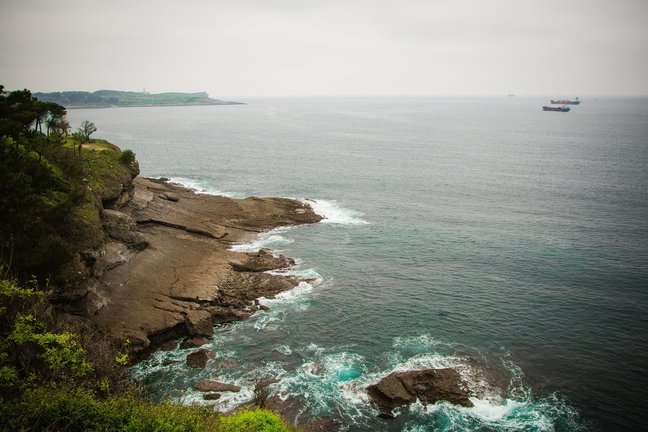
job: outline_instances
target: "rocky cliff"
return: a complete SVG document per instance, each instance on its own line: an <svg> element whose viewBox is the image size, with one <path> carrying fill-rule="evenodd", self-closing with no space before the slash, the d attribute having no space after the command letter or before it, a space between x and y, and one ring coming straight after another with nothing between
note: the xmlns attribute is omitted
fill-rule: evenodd
<svg viewBox="0 0 648 432"><path fill-rule="evenodd" d="M261 232L280 226L319 222L321 218L308 206L298 201L280 198L250 198L239 200L219 196L201 195L163 181L138 178L136 169L129 178L123 178L111 188L103 188L96 202L101 232L91 244L80 252L70 284L73 288L57 298L60 309L79 320L88 322L118 339L128 339L133 350L144 352L167 340L183 335L206 336L211 335L213 324L248 317L260 307L253 302L258 297L272 297L299 284L299 278L268 275L267 270L291 267L294 263L291 259L264 249L256 253L237 253L229 250L231 245L251 238Z"/></svg>

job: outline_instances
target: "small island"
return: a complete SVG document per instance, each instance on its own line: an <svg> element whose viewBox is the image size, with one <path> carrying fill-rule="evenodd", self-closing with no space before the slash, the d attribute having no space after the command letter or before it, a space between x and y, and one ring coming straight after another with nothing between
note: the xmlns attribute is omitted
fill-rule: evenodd
<svg viewBox="0 0 648 432"><path fill-rule="evenodd" d="M33 94L39 101L56 103L72 109L79 108L137 107L174 106L217 105L238 105L242 102L226 101L210 98L207 92L185 93L178 92L160 93L138 92L111 90L99 90L94 92L78 91L69 91L45 93L38 92Z"/></svg>

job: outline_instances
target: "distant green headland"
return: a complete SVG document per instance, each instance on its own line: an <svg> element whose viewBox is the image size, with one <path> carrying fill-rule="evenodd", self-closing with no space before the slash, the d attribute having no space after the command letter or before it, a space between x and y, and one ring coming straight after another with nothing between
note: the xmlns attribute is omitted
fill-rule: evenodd
<svg viewBox="0 0 648 432"><path fill-rule="evenodd" d="M221 105L242 104L238 102L224 101L210 98L206 92L186 93L175 92L165 93L134 92L113 90L99 90L94 92L76 91L69 91L46 93L36 93L32 94L40 101L56 103L71 108L94 108L119 107L175 106L212 105Z"/></svg>

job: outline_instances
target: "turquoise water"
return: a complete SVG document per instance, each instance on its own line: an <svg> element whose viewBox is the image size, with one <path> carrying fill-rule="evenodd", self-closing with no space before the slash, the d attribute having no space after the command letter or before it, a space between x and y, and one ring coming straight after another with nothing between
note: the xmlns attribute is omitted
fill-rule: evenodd
<svg viewBox="0 0 648 432"><path fill-rule="evenodd" d="M222 397L219 409L228 410L251 398L255 379L281 377L270 389L282 398L300 397L298 416L303 420L325 415L339 419L351 430L469 430L500 431L643 430L645 421L643 404L648 392L648 99L586 99L569 113L541 112L545 99L521 98L460 99L263 99L236 106L70 110L72 124L89 118L100 128L96 135L136 152L144 176L167 177L206 193L220 193L237 197L253 195L312 199L316 210L328 218L321 224L272 231L236 248L246 251L265 246L299 259L294 272L316 278L277 299L263 300L272 310L242 322L219 326L209 344L216 356L205 371L188 370L184 365L185 351L158 353L132 371L158 397L173 397L190 403L201 399L191 385L211 376L243 386L242 392ZM456 367L473 390L475 407L468 409L442 404L412 407L390 422L377 418L362 388L395 370L447 366Z"/></svg>

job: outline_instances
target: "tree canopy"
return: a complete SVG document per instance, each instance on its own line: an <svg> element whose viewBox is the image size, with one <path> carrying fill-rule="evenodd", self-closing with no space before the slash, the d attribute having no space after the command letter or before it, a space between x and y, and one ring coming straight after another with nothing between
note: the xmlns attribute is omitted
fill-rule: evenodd
<svg viewBox="0 0 648 432"><path fill-rule="evenodd" d="M62 146L69 127L65 118L66 111L63 106L49 102L41 102L26 89L7 92L0 85L0 215L0 260L9 270L25 277L36 275L45 279L71 256L63 240L57 233L59 225L65 224L62 216L68 211L78 193L69 181L69 174L73 172L74 161L66 160ZM40 244L37 249L33 244Z"/></svg>
<svg viewBox="0 0 648 432"><path fill-rule="evenodd" d="M29 140L37 133L42 133L42 126L47 123L54 124L61 124L65 118L66 110L63 106L52 102L41 102L37 98L33 97L30 91L26 89L13 91L7 94L4 90L4 86L0 86L1 89L0 94L0 139L12 138L15 143L19 143L22 140Z"/></svg>

